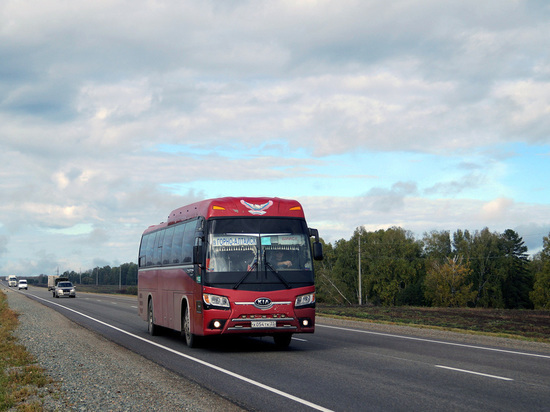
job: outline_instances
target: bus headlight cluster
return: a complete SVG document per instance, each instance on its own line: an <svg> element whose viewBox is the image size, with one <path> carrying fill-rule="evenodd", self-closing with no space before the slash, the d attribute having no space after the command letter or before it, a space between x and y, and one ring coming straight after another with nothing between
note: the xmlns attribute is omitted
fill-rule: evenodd
<svg viewBox="0 0 550 412"><path fill-rule="evenodd" d="M307 294L296 297L295 303L295 307L301 307L309 305L314 305L315 303L315 293L311 293Z"/></svg>
<svg viewBox="0 0 550 412"><path fill-rule="evenodd" d="M203 296L204 303L208 306L218 307L225 308L230 308L230 305L229 300L227 297L218 295L210 294L206 294L206 292Z"/></svg>

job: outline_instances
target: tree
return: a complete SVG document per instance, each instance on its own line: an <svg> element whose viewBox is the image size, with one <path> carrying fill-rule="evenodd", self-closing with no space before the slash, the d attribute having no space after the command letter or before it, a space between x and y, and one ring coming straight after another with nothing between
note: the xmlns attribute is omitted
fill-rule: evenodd
<svg viewBox="0 0 550 412"><path fill-rule="evenodd" d="M473 236L466 230L465 232L457 231L453 238L453 245L455 250L455 254L463 257L471 269L470 276L470 280L477 292L476 298L473 303L474 306L502 308L504 304L501 285L502 277L502 272L500 271L498 259L501 256L499 248L499 234L491 233L487 227L482 230L476 231Z"/></svg>
<svg viewBox="0 0 550 412"><path fill-rule="evenodd" d="M319 302L342 304L344 303L351 304L351 302L346 295L342 292L343 286L341 283L339 276L335 276L334 266L336 262L336 258L335 251L330 243L326 244L321 238L320 240L323 245L323 254L324 256L322 261L314 261L315 272L316 276L316 297Z"/></svg>
<svg viewBox="0 0 550 412"><path fill-rule="evenodd" d="M471 273L469 266L463 263L462 257L457 257L451 258L447 257L445 263L441 264L433 260L432 265L428 271L424 282L426 298L431 301L434 306L443 307L464 307L476 297L478 291L472 290L472 283L467 283Z"/></svg>
<svg viewBox="0 0 550 412"><path fill-rule="evenodd" d="M452 255L452 248L449 231L433 231L429 233L424 233L423 241L424 247L424 252L426 256L429 260L434 260L438 261L442 263L449 257Z"/></svg>
<svg viewBox="0 0 550 412"><path fill-rule="evenodd" d="M501 288L505 307L511 309L532 309L533 305L528 294L533 288L533 276L528 267L529 263L527 256L528 249L524 244L523 239L514 230L508 229L501 235L500 242L500 248L502 256L501 260L502 282Z"/></svg>
<svg viewBox="0 0 550 412"><path fill-rule="evenodd" d="M536 273L534 280L534 285L533 289L530 293L530 298L533 303L535 309L550 309L550 268L546 264L544 271Z"/></svg>
<svg viewBox="0 0 550 412"><path fill-rule="evenodd" d="M335 242L332 275L328 277L331 279L335 290L337 289L338 295L342 296L347 301L356 303L358 300L358 275L357 242L358 230L356 230L351 240L347 241L343 239Z"/></svg>
<svg viewBox="0 0 550 412"><path fill-rule="evenodd" d="M422 258L422 243L415 240L411 232L398 227L393 227L386 230L379 230L375 232L361 232L362 258L363 278L364 288L370 300L383 305L414 304L420 304L423 298L420 287L424 272L424 264Z"/></svg>
<svg viewBox="0 0 550 412"><path fill-rule="evenodd" d="M121 265L120 267L122 280L122 284L125 285L137 285L137 277L138 269L137 264L130 262L131 263L126 263Z"/></svg>
<svg viewBox="0 0 550 412"><path fill-rule="evenodd" d="M532 292L530 292L530 298L536 309L550 309L550 235L543 238L543 250L535 256L534 260L536 264L536 271L534 275L534 286Z"/></svg>

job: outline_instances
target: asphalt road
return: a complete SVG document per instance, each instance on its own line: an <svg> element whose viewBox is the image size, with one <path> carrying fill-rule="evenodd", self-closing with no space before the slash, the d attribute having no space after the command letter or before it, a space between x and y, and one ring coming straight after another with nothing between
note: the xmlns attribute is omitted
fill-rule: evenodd
<svg viewBox="0 0 550 412"><path fill-rule="evenodd" d="M375 411L478 410L521 411L550 411L550 352L514 348L493 339L490 346L428 337L419 331L417 336L383 332L367 324L359 327L338 326L319 317L314 335L296 335L287 351L277 351L271 338L238 338L209 340L199 349L188 349L178 334L169 331L158 337L148 336L146 323L137 314L136 298L77 293L77 299L55 299L44 289L32 288L22 292L65 315L76 322L215 392L250 410L268 411L293 410Z"/></svg>

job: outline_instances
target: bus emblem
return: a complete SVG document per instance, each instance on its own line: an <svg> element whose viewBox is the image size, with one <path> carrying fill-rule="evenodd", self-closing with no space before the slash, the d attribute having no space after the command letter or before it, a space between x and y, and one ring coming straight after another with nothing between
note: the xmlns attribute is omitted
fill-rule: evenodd
<svg viewBox="0 0 550 412"><path fill-rule="evenodd" d="M271 299L267 298L257 298L254 303L254 306L260 309L270 309L273 305Z"/></svg>
<svg viewBox="0 0 550 412"><path fill-rule="evenodd" d="M261 215L265 214L267 209L268 209L273 205L273 201L271 200L264 204L252 204L247 202L241 199L240 203L247 207L249 209L249 213L253 214L254 215Z"/></svg>

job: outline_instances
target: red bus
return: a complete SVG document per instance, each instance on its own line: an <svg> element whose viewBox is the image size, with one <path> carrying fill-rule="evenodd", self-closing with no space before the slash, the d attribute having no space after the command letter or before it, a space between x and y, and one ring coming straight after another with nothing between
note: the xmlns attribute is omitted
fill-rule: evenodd
<svg viewBox="0 0 550 412"><path fill-rule="evenodd" d="M298 201L276 198L244 198L226 197L203 201L179 208L171 212L166 222L148 228L143 233L139 250L138 269L138 308L141 318L148 322L148 330L151 335L157 334L162 327L180 331L189 347L194 347L202 336L233 334L271 335L278 347L288 347L293 333L313 333L315 325L315 294L313 260L322 260L322 248L317 230L307 227L302 207ZM309 237L315 237L312 245Z"/></svg>

